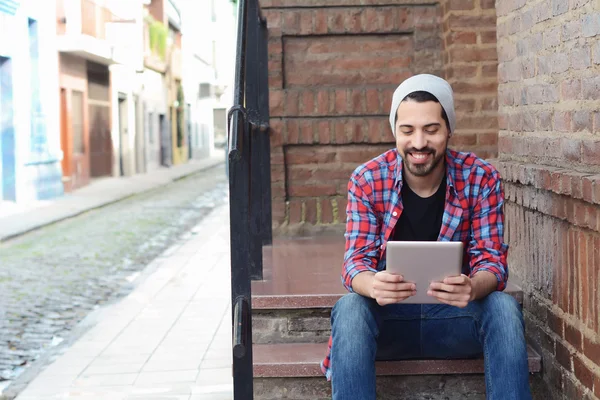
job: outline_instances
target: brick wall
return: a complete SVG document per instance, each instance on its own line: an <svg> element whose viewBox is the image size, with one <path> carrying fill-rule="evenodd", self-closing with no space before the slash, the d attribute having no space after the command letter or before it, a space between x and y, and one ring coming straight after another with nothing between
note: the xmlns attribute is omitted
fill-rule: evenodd
<svg viewBox="0 0 600 400"><path fill-rule="evenodd" d="M424 0L403 0L395 3L379 0L371 0L367 7L362 0L262 0L261 5L269 26L269 70L271 133L273 216L276 233L298 226L340 227L344 225L348 180L355 167L394 146L394 140L388 124L388 115L393 92L401 81L416 73L431 73L442 76L448 75L455 84L460 119L459 130L451 145L462 149L477 150L484 157L495 155L497 138L495 58L488 55L495 52L495 16L489 0ZM461 60L459 53L469 54L469 59ZM477 59L482 54L487 55L485 60Z"/></svg>
<svg viewBox="0 0 600 400"><path fill-rule="evenodd" d="M498 129L497 77L496 18L494 0L446 0L442 2L444 34L444 45L445 76L452 86L455 93L455 105L457 116L457 130L452 138L451 145L465 151L473 151L482 158L496 157L497 151Z"/></svg>
<svg viewBox="0 0 600 400"><path fill-rule="evenodd" d="M597 0L504 0L498 2L499 112L499 166L505 182L507 233L511 279L523 286L525 293L525 313L528 336L543 356L543 377L555 399L600 399L600 235L600 140L599 136L600 77L600 14Z"/></svg>

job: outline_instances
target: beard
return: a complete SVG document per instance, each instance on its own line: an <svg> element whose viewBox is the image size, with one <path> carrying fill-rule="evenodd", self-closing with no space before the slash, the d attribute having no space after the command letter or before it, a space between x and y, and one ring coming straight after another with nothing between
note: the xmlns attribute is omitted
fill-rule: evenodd
<svg viewBox="0 0 600 400"><path fill-rule="evenodd" d="M428 175L434 171L437 166L442 162L444 158L445 152L439 154L433 149L428 147L423 149L419 149L411 148L404 151L403 163L405 168L414 176L423 177ZM427 162L422 164L416 164L410 161L409 157L409 153L428 153L431 155L431 159Z"/></svg>

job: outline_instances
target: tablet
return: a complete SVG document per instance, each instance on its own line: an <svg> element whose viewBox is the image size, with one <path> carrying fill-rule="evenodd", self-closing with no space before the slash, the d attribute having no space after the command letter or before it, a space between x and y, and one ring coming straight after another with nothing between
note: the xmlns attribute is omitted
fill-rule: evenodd
<svg viewBox="0 0 600 400"><path fill-rule="evenodd" d="M440 303L436 298L427 295L429 284L434 281L442 281L445 277L460 275L462 270L463 243L454 241L422 241L418 242L404 241L391 241L387 243L386 260L386 270L390 272L403 275L406 282L416 283L416 290L417 294L406 299L401 303L422 304L433 304Z"/></svg>

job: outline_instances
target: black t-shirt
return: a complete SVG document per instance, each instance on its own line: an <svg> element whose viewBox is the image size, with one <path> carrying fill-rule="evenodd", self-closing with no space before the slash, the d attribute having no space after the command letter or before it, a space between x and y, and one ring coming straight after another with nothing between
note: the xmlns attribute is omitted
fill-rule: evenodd
<svg viewBox="0 0 600 400"><path fill-rule="evenodd" d="M422 198L412 191L406 182L404 182L401 191L401 195L403 206L403 211L395 227L393 238L394 241L437 241L441 228L446 196L446 181L444 178L436 193L431 196L426 198Z"/></svg>

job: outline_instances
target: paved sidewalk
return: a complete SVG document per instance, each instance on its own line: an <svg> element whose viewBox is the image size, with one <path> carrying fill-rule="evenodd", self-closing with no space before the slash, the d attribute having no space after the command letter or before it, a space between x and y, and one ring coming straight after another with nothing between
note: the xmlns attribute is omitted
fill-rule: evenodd
<svg viewBox="0 0 600 400"><path fill-rule="evenodd" d="M30 383L16 400L82 399L91 400L171 400L232 400L231 352L230 264L229 259L229 207L225 205L216 209L194 228L189 237L170 249L148 266L137 288L127 297L115 304L101 309L93 317L93 321L86 320L82 323L93 325L89 330Z"/></svg>
<svg viewBox="0 0 600 400"><path fill-rule="evenodd" d="M170 168L162 168L145 174L116 178L101 178L80 189L56 199L48 201L40 201L22 205L8 204L4 202L0 203L0 242L21 235L30 231L80 214L95 208L101 207L139 193L156 188L208 168L224 163L224 157L219 153L217 156L202 160L193 160L185 164L174 166Z"/></svg>

